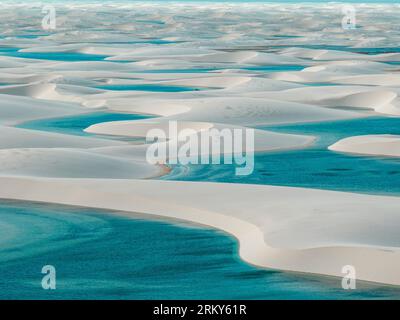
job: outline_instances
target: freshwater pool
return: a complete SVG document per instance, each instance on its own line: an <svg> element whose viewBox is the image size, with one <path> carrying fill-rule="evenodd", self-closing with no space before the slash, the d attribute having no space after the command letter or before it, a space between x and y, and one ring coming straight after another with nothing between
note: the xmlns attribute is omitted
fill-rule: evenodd
<svg viewBox="0 0 400 320"><path fill-rule="evenodd" d="M35 120L22 123L17 127L28 129L53 132L67 134L89 136L94 134L84 132L83 130L94 124L106 122L130 120L141 120L151 118L153 116L147 115L124 113L117 113L102 111L95 112L76 115L54 118ZM106 136L109 138L114 138L110 136Z"/></svg>
<svg viewBox="0 0 400 320"><path fill-rule="evenodd" d="M21 58L32 59L46 60L57 61L75 62L80 61L105 61L103 60L109 56L103 55L88 54L76 52L20 52L20 48L8 47L0 47L0 56L5 56Z"/></svg>
<svg viewBox="0 0 400 320"><path fill-rule="evenodd" d="M357 290L341 290L341 280L335 278L306 276L262 269L248 265L239 258L236 240L224 233L211 229L178 222L169 222L161 220L149 220L139 216L133 219L108 211L66 206L1 200L0 205L0 299L361 299L400 299L400 289L357 282ZM54 265L57 273L57 290L43 290L41 286L41 270L44 265Z"/></svg>
<svg viewBox="0 0 400 320"><path fill-rule="evenodd" d="M354 155L330 151L326 148L340 139L350 136L372 134L395 134L400 135L400 118L382 117L370 117L358 119L328 122L263 127L264 129L278 132L287 133L311 135L318 137L316 143L308 148L295 150L261 153L255 153L255 170L250 176L235 176L235 166L229 165L202 165L174 166L171 174L163 179L190 181L207 181L263 184L314 188L380 194L400 194L400 158L394 158Z"/></svg>

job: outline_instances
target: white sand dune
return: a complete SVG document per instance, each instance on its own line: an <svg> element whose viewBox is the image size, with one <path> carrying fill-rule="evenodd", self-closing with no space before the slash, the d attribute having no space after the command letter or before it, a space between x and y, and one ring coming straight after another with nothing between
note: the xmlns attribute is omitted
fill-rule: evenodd
<svg viewBox="0 0 400 320"><path fill-rule="evenodd" d="M154 84L165 85L195 87L214 89L218 89L222 88L233 91L229 94L235 94L256 91L275 91L294 88L302 87L302 85L272 79L262 78L256 78L251 73L245 72L235 72L232 70L224 70L224 72L192 75L191 73L185 74L169 73L168 75L155 73L156 74L137 74L137 79L112 79L109 83L118 84L148 84L150 79ZM223 91L215 94L220 96L228 93ZM208 94L213 94L213 92L209 92ZM190 92L185 93L189 94Z"/></svg>
<svg viewBox="0 0 400 320"><path fill-rule="evenodd" d="M103 44L94 45L82 43L73 43L69 44L65 44L54 46L42 46L38 47L26 48L19 50L22 52L27 52L46 53L50 52L67 53L81 53L97 55L112 56L116 55L127 54L135 50L134 47L130 48L125 46L120 45L108 46Z"/></svg>
<svg viewBox="0 0 400 320"><path fill-rule="evenodd" d="M335 100L335 103L340 106L346 106L364 108L369 108L377 110L377 109L381 108L386 105L390 104L396 97L397 99L397 94L393 92L389 91L381 91L375 90L377 91L357 93Z"/></svg>
<svg viewBox="0 0 400 320"><path fill-rule="evenodd" d="M400 78L398 74L385 73L387 74L358 75L351 76L338 79L339 83L354 85L365 85L372 86L370 85L379 86L396 86L396 87L400 85Z"/></svg>
<svg viewBox="0 0 400 320"><path fill-rule="evenodd" d="M243 77L233 76L225 77L221 76L219 77L206 77L189 79L170 81L166 81L160 84L175 85L185 86L192 87L196 87L217 88L227 88L236 86L247 82L252 79L249 77Z"/></svg>
<svg viewBox="0 0 400 320"><path fill-rule="evenodd" d="M184 144L186 141L176 141L177 136L174 131L170 132L169 129L170 122L163 120L159 121L149 120L144 120L140 121L124 121L110 122L92 125L84 131L97 134L103 134L130 137L141 137L145 138L151 129L160 129L166 133L166 138L174 140L160 143L170 146L173 145L178 147ZM247 146L247 151L266 151L292 149L300 148L308 146L314 141L314 137L298 135L276 133L264 130L254 130L254 146ZM245 140L245 127L241 126L234 126L223 124L200 122L191 122L179 121L177 124L178 134L181 138L184 130L191 129L187 136L194 135L198 135L203 131L207 131L213 128L217 129L217 136L222 129L231 130L232 134L234 129L240 129L243 136L242 146L246 147ZM196 150L192 155L205 154L212 154L212 148L211 144L207 150Z"/></svg>
<svg viewBox="0 0 400 320"><path fill-rule="evenodd" d="M336 50L318 49L296 48L291 48L282 50L281 54L285 56L322 61L330 61L334 60L339 61L351 60L372 61L400 61L400 53L369 54L362 54L355 52L347 52Z"/></svg>
<svg viewBox="0 0 400 320"><path fill-rule="evenodd" d="M135 112L142 113L147 112L166 117L164 120L192 121L225 123L229 124L253 126L288 123L307 122L335 120L360 117L364 115L349 111L328 109L310 104L304 104L287 101L274 100L263 98L229 97L215 97L184 99L159 99L153 97L151 98L136 99L136 101L129 101L122 99L111 99L107 100L107 107L112 110L126 112ZM272 96L269 94L261 94L267 96Z"/></svg>
<svg viewBox="0 0 400 320"><path fill-rule="evenodd" d="M44 118L58 117L86 112L76 104L70 103L47 101L42 101L28 97L0 94L0 124L9 125L15 124L26 121Z"/></svg>
<svg viewBox="0 0 400 320"><path fill-rule="evenodd" d="M145 178L159 175L163 172L161 168L151 165L146 162L123 159L115 157L98 154L86 150L72 149L65 149L47 148L43 149L39 148L20 149L12 149L0 150L0 160L1 166L0 171L0 175L23 176L56 177L77 178L101 178L116 179Z"/></svg>
<svg viewBox="0 0 400 320"><path fill-rule="evenodd" d="M118 136L135 137L146 137L149 130L154 129L159 129L165 132L167 138L172 138L169 134L169 121L146 120L136 121L137 120L131 121L123 121L107 122L93 125L85 129L85 132L99 134L114 135ZM205 131L213 127L213 123L199 122L178 122L177 125L177 133L186 129L191 129L197 132Z"/></svg>
<svg viewBox="0 0 400 320"><path fill-rule="evenodd" d="M116 50L116 54L111 57L106 58L105 60L110 61L116 60L119 61L134 61L140 59L158 59L179 57L194 56L210 53L214 52L211 50L201 49L195 48L180 48L168 46L160 48L158 47L150 46L148 47L140 48L132 51L128 54L119 55Z"/></svg>
<svg viewBox="0 0 400 320"><path fill-rule="evenodd" d="M56 86L55 84L47 83L37 83L35 84L21 85L17 85L0 87L0 94L4 94L15 95L25 96L35 98L41 98L46 97L54 93Z"/></svg>
<svg viewBox="0 0 400 320"><path fill-rule="evenodd" d="M21 52L35 52L39 53L56 52L64 52L68 53L73 52L80 52L81 49L84 44L80 43L75 43L71 44L65 44L53 46L43 46L37 47L25 48L18 50Z"/></svg>
<svg viewBox="0 0 400 320"><path fill-rule="evenodd" d="M41 75L32 73L34 74L30 74L32 75L26 74L2 73L0 76L0 83L6 83L7 85L22 84L37 82L52 82L56 81L61 78L62 78L62 76L45 74Z"/></svg>
<svg viewBox="0 0 400 320"><path fill-rule="evenodd" d="M223 52L208 54L200 56L190 57L190 61L200 62L223 63L243 63L261 65L269 65L292 64L309 64L305 61L297 58L287 57L280 55L268 53L263 53L252 51L240 51L236 52Z"/></svg>
<svg viewBox="0 0 400 320"><path fill-rule="evenodd" d="M277 91L295 88L301 87L301 85L272 79L263 78L259 78L252 76L254 77L249 77L248 81L236 84L235 86L229 87L226 89L232 91L229 93L238 94L243 94L251 92ZM226 92L222 92L219 94L226 94Z"/></svg>
<svg viewBox="0 0 400 320"><path fill-rule="evenodd" d="M90 137L84 137L71 135L46 132L41 131L10 127L0 126L0 149L19 148L54 148L58 147L71 148L90 148L108 146L122 145L126 143L106 139L102 139Z"/></svg>
<svg viewBox="0 0 400 320"><path fill-rule="evenodd" d="M183 103L179 103L178 99L162 99L158 98L152 99L142 99L138 101L133 99L120 98L116 97L117 98L107 98L104 100L107 108L113 111L128 112L143 114L151 114L161 116L168 116L188 112L191 108ZM90 100L86 103L98 102L98 99Z"/></svg>
<svg viewBox="0 0 400 320"><path fill-rule="evenodd" d="M241 51L237 52L221 52L202 55L198 56L190 57L188 58L192 61L204 62L231 63L244 63L258 56L258 52L245 51L239 52Z"/></svg>
<svg viewBox="0 0 400 320"><path fill-rule="evenodd" d="M24 67L29 63L32 62L39 62L40 64L40 61L34 61L27 59L22 59L18 58L18 59L11 57L7 57L1 56L0 59L0 68L4 69L8 69Z"/></svg>
<svg viewBox="0 0 400 320"><path fill-rule="evenodd" d="M267 95L273 99L301 102L306 104L317 105L321 107L338 108L359 109L369 109L379 113L391 115L400 115L400 111L397 90L391 88L385 89L361 86L319 86L315 87L306 87L290 89L280 92L271 92ZM247 96L258 97L263 96L262 94L252 93Z"/></svg>
<svg viewBox="0 0 400 320"><path fill-rule="evenodd" d="M213 121L221 123L227 123L239 125L260 125L290 123L346 119L360 116L353 112L338 110L332 110L311 105L258 98L209 98L207 99L193 99L186 102L184 100L180 103L184 103L191 108L190 112L174 116L169 118L181 120L186 120L190 119L198 121Z"/></svg>
<svg viewBox="0 0 400 320"><path fill-rule="evenodd" d="M396 69L396 66L390 66L384 63L377 62L371 61L349 60L343 61L328 61L324 63L318 63L318 64L304 69L299 72L295 73L300 76L309 73L316 73L321 75L321 72L324 76L336 73L336 78L340 72L340 75L353 74L362 75L367 74L371 74L383 72L386 70Z"/></svg>
<svg viewBox="0 0 400 320"><path fill-rule="evenodd" d="M359 67L355 68L343 68L344 71L334 70L338 68L327 68L323 66L317 66L309 68L302 71L275 73L269 77L276 80L300 83L332 83L332 85L345 84L349 85L382 86L398 86L399 80L396 74L389 72L394 69L386 68L379 72L385 72L383 75L375 70L370 70L362 68L364 72L358 72Z"/></svg>
<svg viewBox="0 0 400 320"><path fill-rule="evenodd" d="M73 70L78 71L95 71L99 70L116 72L119 71L129 71L129 65L125 65L120 63L113 62L99 61L81 61L77 62L60 62L56 64L50 65L48 67L49 69L60 70L60 71L64 70L69 71ZM138 69L134 66L132 66L132 70Z"/></svg>
<svg viewBox="0 0 400 320"><path fill-rule="evenodd" d="M395 157L400 157L400 136L396 135L365 135L363 136L355 136L343 139L330 146L329 145L329 149L335 151L369 155L377 155Z"/></svg>

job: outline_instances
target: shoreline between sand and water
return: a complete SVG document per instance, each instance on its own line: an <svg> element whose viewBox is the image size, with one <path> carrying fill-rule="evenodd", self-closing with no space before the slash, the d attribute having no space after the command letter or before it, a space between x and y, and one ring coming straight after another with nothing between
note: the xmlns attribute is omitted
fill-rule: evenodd
<svg viewBox="0 0 400 320"><path fill-rule="evenodd" d="M308 247L307 235L303 234L304 247L298 247L301 241L298 236L295 243L286 243L287 248L275 248L266 244L272 226L277 226L276 216L266 208L263 201L256 203L255 199L262 194L271 200L270 206L275 207L282 198L292 197L293 201L295 196L303 198L298 204L299 211L295 218L298 224L301 215L306 224L313 223L307 211L307 201L304 197L317 197L319 203L325 203L325 209L333 212L337 216L330 218L348 219L344 222L347 226L352 224L352 219L358 219L360 215L365 215L365 211L368 207L368 218L373 220L378 211L387 216L388 222L395 213L391 209L399 206L400 200L396 197L368 196L338 192L292 188L260 186L241 186L228 184L163 182L165 190L158 195L158 201L152 197L154 185L161 182L152 180L122 181L67 179L9 178L1 177L0 181L8 186L7 190L0 190L0 198L35 201L122 211L128 211L186 220L220 229L236 237L240 243L240 255L243 260L255 265L275 269L335 276L342 277L342 266L350 264L355 265L358 279L373 282L400 285L396 277L400 263L400 255L390 251L392 239L388 239L384 246L375 248L360 244L358 246L342 244L321 245L325 239L318 246L314 235L314 247ZM237 194L250 194L257 194L250 199L242 199L242 206L234 205L236 213L230 215L226 213L227 209L220 206L229 198ZM333 207L350 206L349 199L353 205L354 217L349 214L344 216ZM251 222L243 220L243 210L251 202L254 208ZM202 203L211 195L222 198L213 205ZM173 193L186 200L186 205L175 204L175 200L170 198ZM283 244L291 240L285 237L271 241ZM263 223L263 232L256 225L261 216ZM287 204L275 211L288 210ZM266 212L272 225L265 223ZM386 224L386 236L390 233ZM291 229L290 233L302 231ZM109 195L105 200L103 194ZM202 195L201 200L196 194ZM368 203L360 205L363 201ZM254 216L254 211L259 213ZM353 204L357 203L357 209ZM301 211L300 206L305 207ZM320 224L313 222L315 226ZM336 232L341 232L336 228Z"/></svg>
<svg viewBox="0 0 400 320"><path fill-rule="evenodd" d="M201 299L205 298L234 299L374 299L399 299L399 287L357 281L357 290L343 290L339 278L272 270L251 265L242 260L238 254L238 243L236 239L223 231L185 221L139 214L35 202L0 200L1 220L10 222L16 232L22 232L24 236L9 242L10 247L22 249L17 251L7 251L1 257L3 261L1 271L6 282L1 284L0 299L29 299L33 298L54 299L152 299L156 296L161 299ZM45 263L51 263L56 267L59 275L57 290L50 293L42 290L37 282L37 269ZM50 232L42 233L38 243L28 235L36 228L45 230L46 225ZM194 283L200 283L201 287L193 291ZM108 255L99 255L100 248ZM218 291L218 287L226 288L223 293ZM140 247L131 243L143 243ZM23 221L30 221L29 227ZM145 238L152 241L142 242ZM45 245L50 240L51 246ZM72 238L71 233L77 236Z"/></svg>

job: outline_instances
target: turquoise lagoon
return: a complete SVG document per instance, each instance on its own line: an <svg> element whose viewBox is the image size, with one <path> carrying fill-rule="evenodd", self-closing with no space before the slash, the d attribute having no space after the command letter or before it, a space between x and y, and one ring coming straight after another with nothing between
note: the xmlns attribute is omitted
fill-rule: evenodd
<svg viewBox="0 0 400 320"><path fill-rule="evenodd" d="M149 220L139 216L129 218L117 212L65 206L3 200L0 204L0 299L361 299L400 299L400 289L358 282L357 290L342 291L340 279L307 276L262 269L246 264L238 256L238 245L235 239L219 231L175 221ZM41 286L41 268L46 265L53 265L57 272L57 290L43 290Z"/></svg>
<svg viewBox="0 0 400 320"><path fill-rule="evenodd" d="M6 56L19 58L34 59L44 60L76 62L81 61L102 61L109 56L103 55L87 54L83 53L73 52L20 52L20 48L8 47L0 47L0 56Z"/></svg>
<svg viewBox="0 0 400 320"><path fill-rule="evenodd" d="M85 129L92 125L99 123L116 121L137 120L141 120L151 118L151 116L138 114L119 113L115 113L103 111L97 111L99 112L88 113L68 116L56 118L52 118L29 121L18 125L18 127L28 129L53 132L67 134L89 136L93 134L84 132ZM109 135L108 138L112 138Z"/></svg>
<svg viewBox="0 0 400 320"><path fill-rule="evenodd" d="M286 151L262 153L255 153L255 169L252 175L246 176L235 176L235 166L229 165L194 165L173 167L173 171L166 179L193 181L206 181L261 184L303 187L380 194L400 194L400 158L360 156L331 151L326 148L340 139L355 135L378 134L400 134L400 118L382 117L369 117L367 118L339 121L262 127L262 129L285 133L312 135L317 137L316 143L305 149Z"/></svg>

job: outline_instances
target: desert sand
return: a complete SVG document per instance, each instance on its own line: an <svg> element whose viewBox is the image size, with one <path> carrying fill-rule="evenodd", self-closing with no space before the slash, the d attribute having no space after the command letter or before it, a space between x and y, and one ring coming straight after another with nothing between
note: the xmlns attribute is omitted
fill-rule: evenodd
<svg viewBox="0 0 400 320"><path fill-rule="evenodd" d="M400 157L400 136L392 135L367 135L365 136L356 136L343 139L330 146L329 149L336 151L352 153L370 155L378 155L392 157Z"/></svg>

